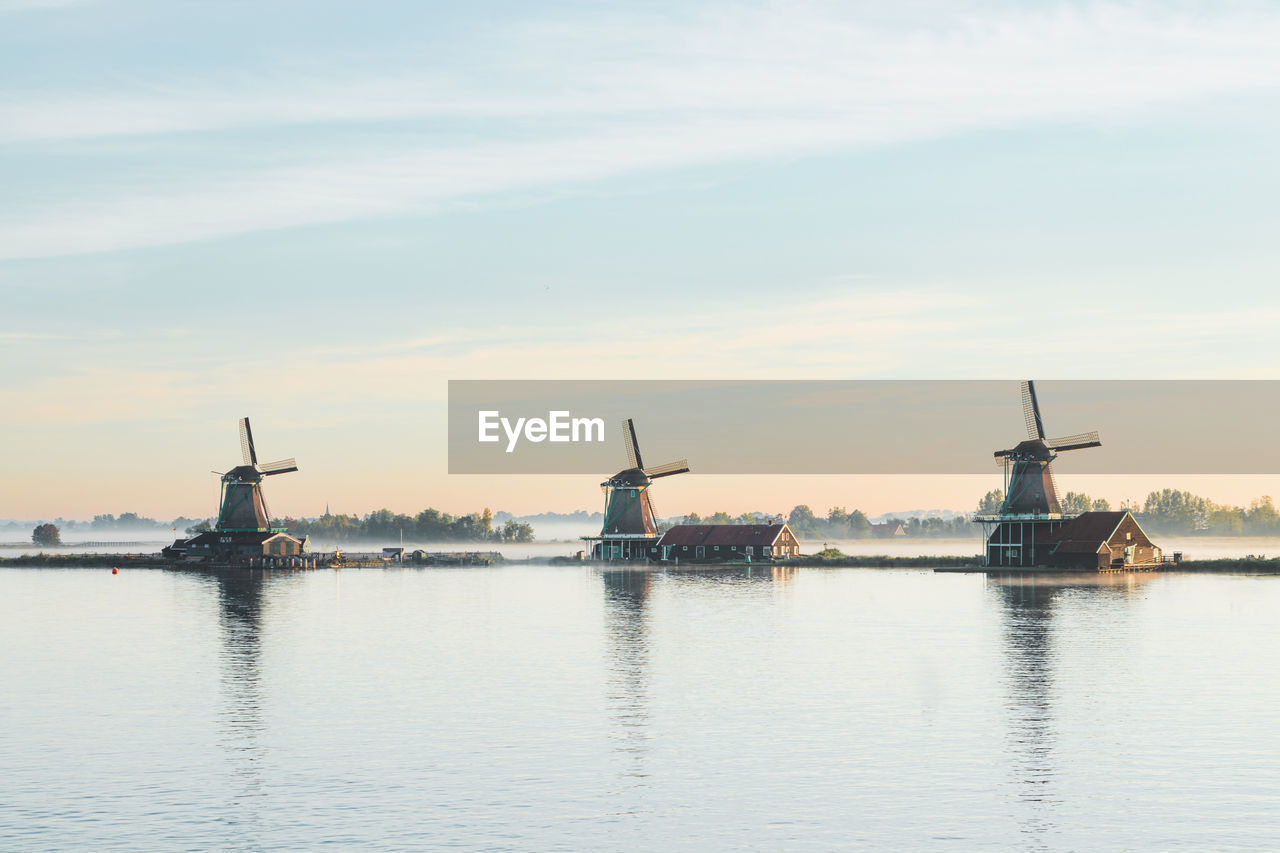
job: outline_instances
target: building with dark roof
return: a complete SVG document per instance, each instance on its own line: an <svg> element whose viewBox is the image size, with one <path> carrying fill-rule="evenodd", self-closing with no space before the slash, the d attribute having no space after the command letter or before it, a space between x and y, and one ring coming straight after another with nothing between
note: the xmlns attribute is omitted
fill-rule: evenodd
<svg viewBox="0 0 1280 853"><path fill-rule="evenodd" d="M1132 566L1148 566L1161 563L1163 556L1162 549L1155 545L1130 512L1125 510L1112 512L1087 512L1080 515L1058 531L1057 541L1050 556L1050 564L1102 570Z"/></svg>
<svg viewBox="0 0 1280 853"><path fill-rule="evenodd" d="M676 525L664 533L652 548L650 559L663 561L672 560L699 562L734 562L784 559L800 555L798 541L786 523L779 522L770 524L728 525Z"/></svg>
<svg viewBox="0 0 1280 853"><path fill-rule="evenodd" d="M1008 521L997 524L988 537L985 557L988 566L1043 566L1101 571L1117 568L1159 565L1163 558L1162 550L1154 544L1128 510L1104 512L1086 512L1058 523L1025 524L1017 521Z"/></svg>
<svg viewBox="0 0 1280 853"><path fill-rule="evenodd" d="M309 551L309 543L281 531L232 532L214 530L205 532L185 542L185 557L222 562L248 562L252 559L298 556Z"/></svg>

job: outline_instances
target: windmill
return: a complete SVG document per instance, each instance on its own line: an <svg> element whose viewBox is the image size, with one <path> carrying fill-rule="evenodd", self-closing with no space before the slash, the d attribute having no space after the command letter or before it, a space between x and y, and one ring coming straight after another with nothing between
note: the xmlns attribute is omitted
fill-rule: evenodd
<svg viewBox="0 0 1280 853"><path fill-rule="evenodd" d="M261 483L264 477L299 471L294 458L258 465L249 419L245 417L239 420L240 442L244 463L221 475L221 491L220 508L215 530L226 532L270 532L270 512L262 493Z"/></svg>
<svg viewBox="0 0 1280 853"><path fill-rule="evenodd" d="M604 548L614 547L616 556L630 556L631 543L606 542L602 540L654 539L657 535L657 523L651 495L651 482L657 479L688 472L687 459L646 468L643 463L634 425L630 418L623 421L623 436L629 467L620 471L601 484L605 499L604 521L599 538Z"/></svg>
<svg viewBox="0 0 1280 853"><path fill-rule="evenodd" d="M1094 431L1055 439L1046 439L1033 381L1022 381L1022 397L1025 420L1029 438L1011 449L995 451L996 463L1004 468L1006 479L1006 497L1000 515L1061 515L1061 510L1052 473L1052 463L1061 452L1101 446L1098 433Z"/></svg>

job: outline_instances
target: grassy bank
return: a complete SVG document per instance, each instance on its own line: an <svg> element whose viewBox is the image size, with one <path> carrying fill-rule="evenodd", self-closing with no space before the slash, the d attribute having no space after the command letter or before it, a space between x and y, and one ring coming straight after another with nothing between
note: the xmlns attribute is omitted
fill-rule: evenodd
<svg viewBox="0 0 1280 853"><path fill-rule="evenodd" d="M766 568L774 566L824 568L978 568L979 557L971 555L929 556L848 555L830 547L815 554L777 562L736 563L720 562L643 563L626 564L635 568L708 570L715 569ZM97 554L57 554L37 553L11 557L0 557L0 567L73 568L99 568L106 566L137 568L197 568L190 564L176 564L156 554L145 555ZM1280 558L1251 557L1202 560L1184 560L1176 565L1167 565L1165 571L1211 573L1280 574ZM584 562L572 557L531 558L508 561L491 557L492 564L507 563L515 565L587 565L599 567L607 564L591 561ZM377 560L351 560L340 565L352 568L367 566L372 567L430 568L431 564L408 562L390 564ZM462 558L470 555L440 555L439 566L476 564ZM1027 573L1054 569L1027 569Z"/></svg>
<svg viewBox="0 0 1280 853"><path fill-rule="evenodd" d="M141 568L165 568L173 563L157 554L141 555L107 554L59 554L37 553L10 557L0 557L0 567L35 567L58 568L99 567L105 566Z"/></svg>
<svg viewBox="0 0 1280 853"><path fill-rule="evenodd" d="M811 555L805 555L780 563L791 566L828 567L832 568L845 567L921 568L970 566L977 564L981 558L976 555L911 556L866 555L848 555L834 548L828 548Z"/></svg>

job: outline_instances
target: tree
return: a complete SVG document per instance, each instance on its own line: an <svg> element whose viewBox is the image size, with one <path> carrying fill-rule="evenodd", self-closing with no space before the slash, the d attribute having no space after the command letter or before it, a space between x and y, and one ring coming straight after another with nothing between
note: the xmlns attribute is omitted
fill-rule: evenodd
<svg viewBox="0 0 1280 853"><path fill-rule="evenodd" d="M871 523L865 514L859 510L855 510L848 515L848 524L850 537L860 539L872 537L873 529Z"/></svg>
<svg viewBox="0 0 1280 853"><path fill-rule="evenodd" d="M54 546L61 545L60 533L59 529L56 525L49 523L42 523L34 528L32 535L32 540L35 545L40 546Z"/></svg>
<svg viewBox="0 0 1280 853"><path fill-rule="evenodd" d="M212 519L205 519L187 527L185 531L188 535L193 536L212 530Z"/></svg>
<svg viewBox="0 0 1280 853"><path fill-rule="evenodd" d="M1274 507L1271 496L1264 496L1252 501L1249 508L1245 514L1245 521L1252 535L1273 535L1280 527L1280 513Z"/></svg>
<svg viewBox="0 0 1280 853"><path fill-rule="evenodd" d="M1063 498L1061 505L1062 510L1064 514L1076 515L1090 510L1092 503L1091 499L1085 494L1076 492L1067 492Z"/></svg>
<svg viewBox="0 0 1280 853"><path fill-rule="evenodd" d="M533 529L530 525L516 522L513 518L505 522L501 530L501 539L505 542L510 542L525 543L534 541L534 533Z"/></svg>
<svg viewBox="0 0 1280 853"><path fill-rule="evenodd" d="M977 509L978 514L991 514L999 512L1004 502L1004 494L1002 490L988 491L979 502Z"/></svg>
<svg viewBox="0 0 1280 853"><path fill-rule="evenodd" d="M809 524L813 521L815 517L813 512L808 505L799 505L794 507L789 516L789 523L793 526L801 526Z"/></svg>
<svg viewBox="0 0 1280 853"><path fill-rule="evenodd" d="M1112 509L1109 502L1106 498L1098 498L1093 501L1092 506L1092 511L1104 512L1108 512Z"/></svg>

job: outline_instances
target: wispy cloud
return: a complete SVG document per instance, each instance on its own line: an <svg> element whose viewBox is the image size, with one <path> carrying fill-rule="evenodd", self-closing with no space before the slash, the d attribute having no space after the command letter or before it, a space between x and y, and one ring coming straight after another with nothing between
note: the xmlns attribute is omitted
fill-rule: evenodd
<svg viewBox="0 0 1280 853"><path fill-rule="evenodd" d="M94 0L0 0L0 13L8 12L48 10L83 5Z"/></svg>
<svg viewBox="0 0 1280 853"><path fill-rule="evenodd" d="M1115 109L1280 84L1280 12L1270 7L1223 5L1195 12L1155 4L1057 4L1037 10L954 8L925 28L892 22L865 23L849 9L813 4L697 6L678 18L604 15L522 22L487 34L470 54L471 66L396 65L381 76L341 74L326 70L239 72L195 81L168 74L164 85L84 92L8 92L0 122L0 141L64 139L379 119L704 117L841 119L859 125L848 130L854 139L893 139L1009 120L1098 115ZM18 0L33 5L59 5L77 0Z"/></svg>
<svg viewBox="0 0 1280 853"><path fill-rule="evenodd" d="M40 341L63 340L68 339L69 336L38 333L16 332L10 332L0 331L0 341Z"/></svg>
<svg viewBox="0 0 1280 853"><path fill-rule="evenodd" d="M286 168L226 168L174 179L147 168L114 176L108 189L86 187L84 196L48 205L31 199L0 217L0 259L115 250L223 237L259 230L397 215L494 195L569 185L662 169L793 156L1051 121L1128 120L1135 112L1208 96L1280 87L1280 10L1265 6L1221 6L1182 10L1154 4L1059 4L1035 10L975 7L941 14L927 27L882 19L871 23L842 8L811 3L703 6L674 18L596 13L584 18L522 21L486 35L461 67L426 62L356 77L331 72L242 74L154 86L81 92L18 91L0 95L0 142L67 141L234 130L246 133L279 126L408 121L412 130L392 149L352 147L349 135L318 136L301 155L268 135L257 146L297 163ZM441 142L441 126L450 128L453 142Z"/></svg>

